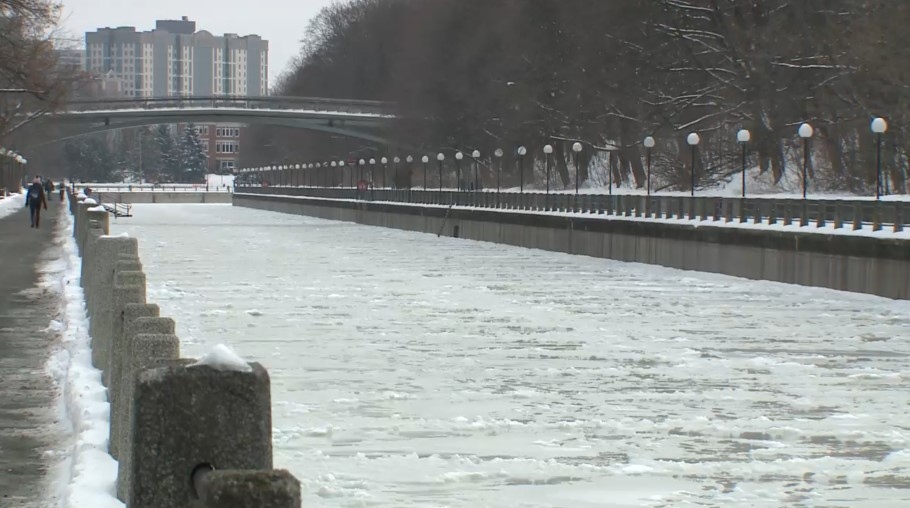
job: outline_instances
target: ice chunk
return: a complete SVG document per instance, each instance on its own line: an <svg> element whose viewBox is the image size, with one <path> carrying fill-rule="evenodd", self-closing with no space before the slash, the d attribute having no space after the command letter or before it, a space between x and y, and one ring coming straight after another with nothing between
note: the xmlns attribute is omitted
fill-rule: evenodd
<svg viewBox="0 0 910 508"><path fill-rule="evenodd" d="M236 353L228 346L223 344L219 344L195 363L190 366L208 366L220 371L228 371L251 372L252 368Z"/></svg>

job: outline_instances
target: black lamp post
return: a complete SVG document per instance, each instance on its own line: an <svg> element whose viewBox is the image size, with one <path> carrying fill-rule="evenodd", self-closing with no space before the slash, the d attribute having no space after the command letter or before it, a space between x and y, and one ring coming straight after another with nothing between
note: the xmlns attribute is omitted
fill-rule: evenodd
<svg viewBox="0 0 910 508"><path fill-rule="evenodd" d="M808 168L810 160L809 143L810 138L814 135L814 131L811 125L807 123L802 123L798 130L798 134L804 141L804 161L802 174L803 184L803 199L807 199L808 173Z"/></svg>
<svg viewBox="0 0 910 508"><path fill-rule="evenodd" d="M646 175L647 181L647 195L650 196L651 192L651 153L656 143L654 138L652 136L648 136L644 138L643 144L646 149L646 163L647 171Z"/></svg>
<svg viewBox="0 0 910 508"><path fill-rule="evenodd" d="M687 142L691 147L691 171L690 178L691 176L690 194L693 198L696 184L696 153L697 147L700 142L700 136L696 133L690 133L687 137Z"/></svg>
<svg viewBox="0 0 910 508"><path fill-rule="evenodd" d="M442 191L443 183L442 177L443 161L445 160L445 156L441 151L437 155L439 178L439 191Z"/></svg>
<svg viewBox="0 0 910 508"><path fill-rule="evenodd" d="M381 158L382 168L382 183L381 187L386 188L387 178L386 180L387 174L387 169L388 159L387 157L383 157Z"/></svg>
<svg viewBox="0 0 910 508"><path fill-rule="evenodd" d="M518 157L519 161L520 173L520 193L523 193L524 181L524 164L523 166L524 157L527 153L527 148L523 146L519 146L517 150Z"/></svg>
<svg viewBox="0 0 910 508"><path fill-rule="evenodd" d="M881 163L881 156L882 136L887 130L887 123L885 119L879 117L872 120L871 127L872 132L876 134L877 156L877 173L876 200L880 199L883 194L883 181Z"/></svg>
<svg viewBox="0 0 910 508"><path fill-rule="evenodd" d="M583 149L583 145L579 142L575 142L572 147L575 159L575 194L578 195L579 191L579 160L580 154Z"/></svg>
<svg viewBox="0 0 910 508"><path fill-rule="evenodd" d="M479 159L481 155L477 149L472 152L472 157L474 160L474 191L478 191L480 187L479 184Z"/></svg>
<svg viewBox="0 0 910 508"><path fill-rule="evenodd" d="M456 165L456 186L458 191L463 191L463 181L461 173L461 162L464 158L464 154L460 151L455 153Z"/></svg>
<svg viewBox="0 0 910 508"><path fill-rule="evenodd" d="M746 182L747 146L751 139L751 135L750 131L746 129L743 129L737 132L737 140L742 146L742 197L746 198Z"/></svg>
<svg viewBox="0 0 910 508"><path fill-rule="evenodd" d="M502 160L504 153L501 148L497 148L494 152L494 155L498 162L497 167L497 208L499 205L500 200L501 184Z"/></svg>

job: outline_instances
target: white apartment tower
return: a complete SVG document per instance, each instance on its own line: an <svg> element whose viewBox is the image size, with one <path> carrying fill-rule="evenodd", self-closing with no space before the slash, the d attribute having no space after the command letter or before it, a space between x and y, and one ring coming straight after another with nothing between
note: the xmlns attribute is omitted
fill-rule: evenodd
<svg viewBox="0 0 910 508"><path fill-rule="evenodd" d="M206 31L196 31L196 24L184 17L180 20L158 20L153 31L137 32L134 27L101 28L94 32L87 32L85 66L87 71L97 75L112 74L123 82L124 95L132 97L201 96L223 95L230 96L263 96L268 94L268 42L255 35L239 36L235 34L215 36Z"/></svg>

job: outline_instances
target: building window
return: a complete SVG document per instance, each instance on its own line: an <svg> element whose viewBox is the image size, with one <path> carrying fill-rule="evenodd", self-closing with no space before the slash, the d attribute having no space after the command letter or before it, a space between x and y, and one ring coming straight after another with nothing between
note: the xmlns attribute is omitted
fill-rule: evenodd
<svg viewBox="0 0 910 508"><path fill-rule="evenodd" d="M220 171L228 171L228 170L232 171L236 168L236 164L234 160L218 160Z"/></svg>
<svg viewBox="0 0 910 508"><path fill-rule="evenodd" d="M224 127L216 128L216 137L221 138L234 138L239 137L240 133L240 128Z"/></svg>
<svg viewBox="0 0 910 508"><path fill-rule="evenodd" d="M235 141L217 141L216 144L216 153L223 154L233 154L238 153L239 149L239 144Z"/></svg>

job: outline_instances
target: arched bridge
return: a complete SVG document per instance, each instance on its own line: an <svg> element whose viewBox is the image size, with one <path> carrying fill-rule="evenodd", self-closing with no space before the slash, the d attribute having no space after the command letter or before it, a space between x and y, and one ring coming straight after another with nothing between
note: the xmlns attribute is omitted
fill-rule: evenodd
<svg viewBox="0 0 910 508"><path fill-rule="evenodd" d="M181 123L235 123L291 127L343 135L381 143L386 141L378 135L377 127L395 118L393 104L375 101L288 97L196 97L86 99L71 101L64 110L45 115L37 122L46 126L48 121L60 129L38 144L45 144L97 132L149 125Z"/></svg>

